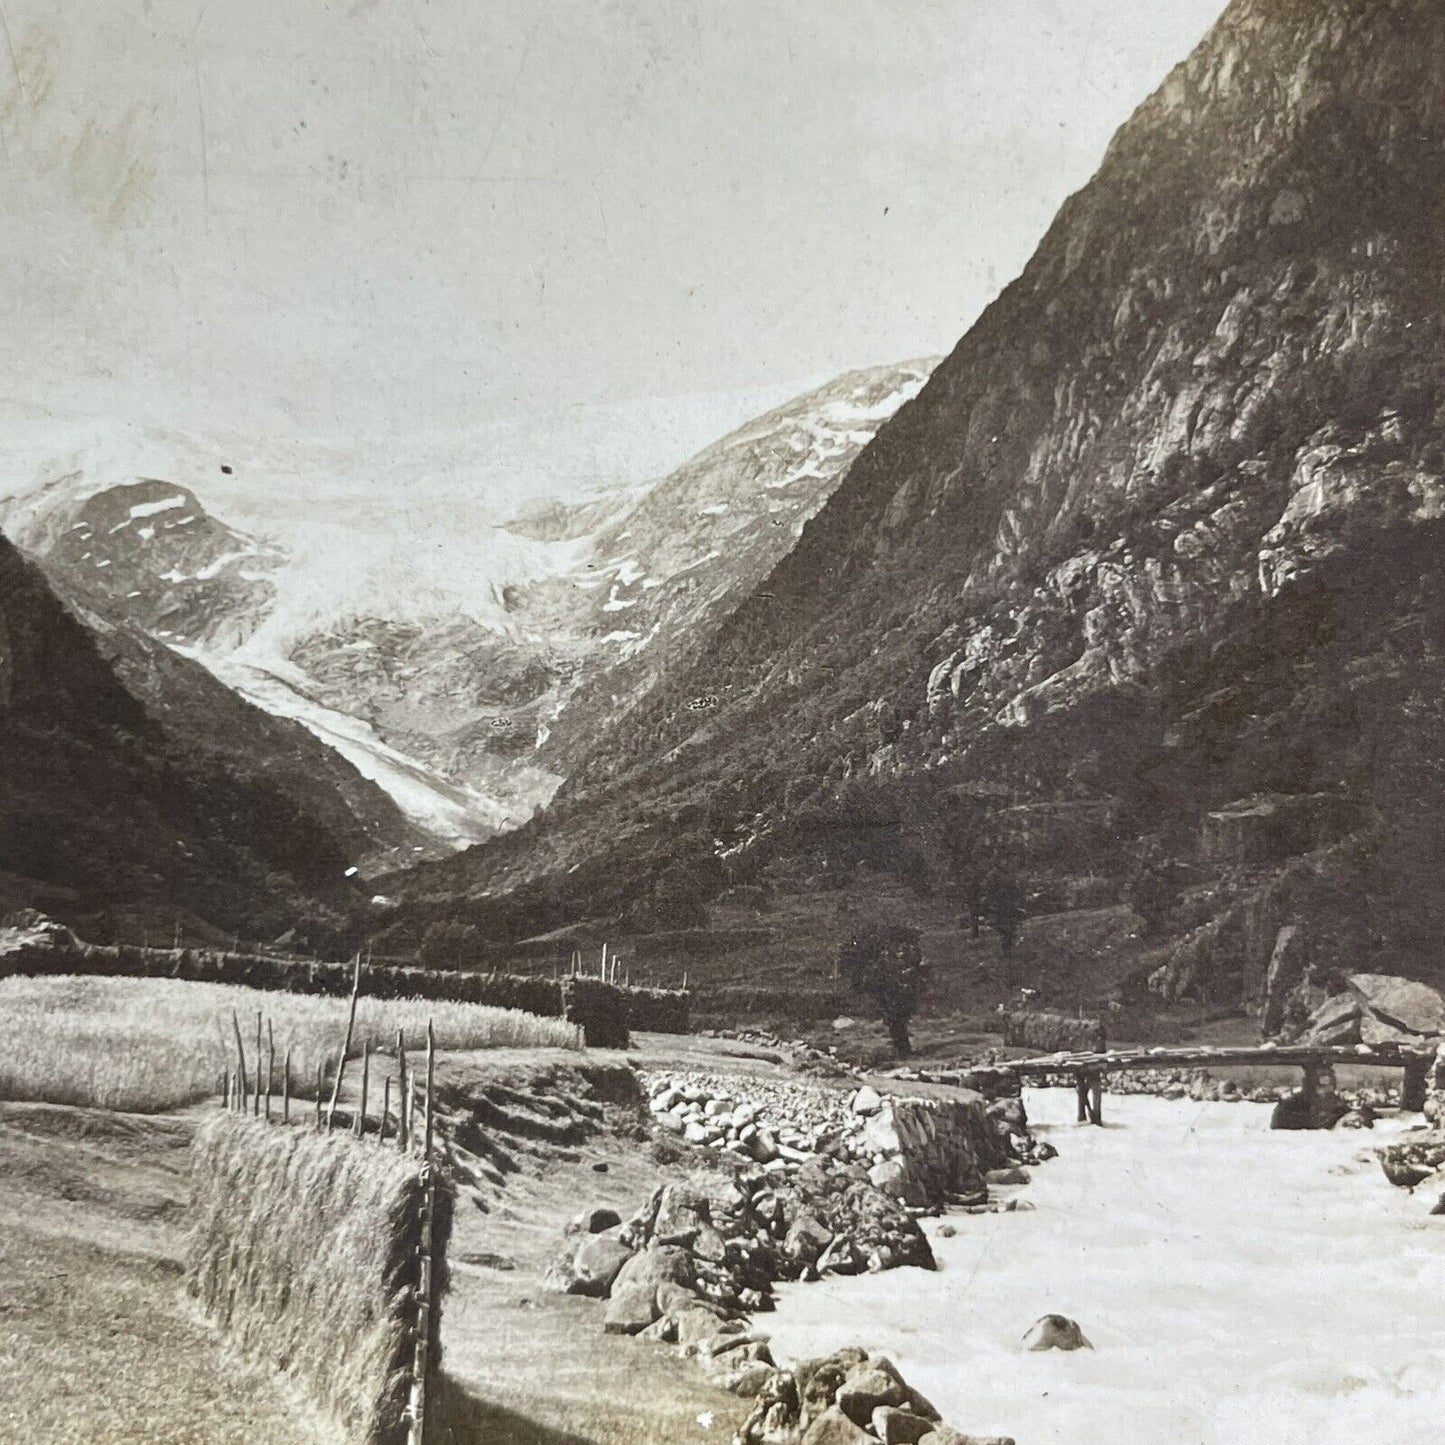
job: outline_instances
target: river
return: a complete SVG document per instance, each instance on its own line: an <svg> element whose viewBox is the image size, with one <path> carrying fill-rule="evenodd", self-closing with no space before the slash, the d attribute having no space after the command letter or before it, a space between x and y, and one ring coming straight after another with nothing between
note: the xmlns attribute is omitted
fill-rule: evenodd
<svg viewBox="0 0 1445 1445"><path fill-rule="evenodd" d="M1370 1150L1405 1125L1390 1119L1368 1132L1271 1133L1268 1106L1105 1096L1105 1129L1076 1126L1071 1091L1030 1091L1025 1098L1037 1131L1061 1151L1018 1193L1034 1210L931 1221L927 1225L941 1267L786 1286L768 1326L780 1362L855 1344L887 1352L957 1430L1014 1436L1021 1445L1407 1445L1439 1441L1445 1414L1445 1217L1429 1217L1434 1192L1407 1193L1388 1184ZM1071 1353L1022 1351L1019 1337L1048 1311L1075 1317L1095 1348Z"/></svg>

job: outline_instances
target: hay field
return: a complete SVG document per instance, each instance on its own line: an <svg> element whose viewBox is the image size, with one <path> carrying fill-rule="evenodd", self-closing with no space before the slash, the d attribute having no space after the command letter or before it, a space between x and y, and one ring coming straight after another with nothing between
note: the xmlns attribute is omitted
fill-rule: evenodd
<svg viewBox="0 0 1445 1445"><path fill-rule="evenodd" d="M186 1105L217 1093L220 1072L235 1060L231 1012L239 1015L250 1068L253 1064L256 1011L270 1019L275 1038L278 1091L281 1062L288 1044L293 1050L293 1094L311 1098L318 1062L331 1062L344 1037L348 1000L175 980L65 976L0 979L0 1014L8 1033L0 1055L0 1099L91 1106L135 1112L156 1112ZM423 1044L428 1018L433 1022L440 1049L479 1049L497 1047L580 1047L578 1029L564 1021L479 1005L419 1000L380 1000L360 998L354 1044L393 1047L397 1028L404 1029L409 1046Z"/></svg>

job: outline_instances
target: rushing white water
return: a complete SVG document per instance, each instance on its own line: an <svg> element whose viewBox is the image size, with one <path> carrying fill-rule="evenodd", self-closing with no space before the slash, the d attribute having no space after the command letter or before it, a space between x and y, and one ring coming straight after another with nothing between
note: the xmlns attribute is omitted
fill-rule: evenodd
<svg viewBox="0 0 1445 1445"><path fill-rule="evenodd" d="M1369 1132L1270 1133L1267 1106L1106 1096L1104 1129L1073 1125L1074 1097L1063 1091L1031 1091L1026 1100L1037 1130L1061 1150L1019 1193L1035 1210L955 1218L956 1238L932 1237L940 1271L908 1270L787 1287L769 1324L777 1357L791 1360L853 1344L886 1351L957 1430L1014 1436L1023 1445L1411 1445L1439 1441L1445 1416L1445 1218L1428 1216L1436 1192L1407 1193L1388 1184L1370 1150L1406 1123L1391 1120ZM1038 1317L1053 1311L1076 1318L1095 1348L1071 1353L1022 1351L1019 1338Z"/></svg>

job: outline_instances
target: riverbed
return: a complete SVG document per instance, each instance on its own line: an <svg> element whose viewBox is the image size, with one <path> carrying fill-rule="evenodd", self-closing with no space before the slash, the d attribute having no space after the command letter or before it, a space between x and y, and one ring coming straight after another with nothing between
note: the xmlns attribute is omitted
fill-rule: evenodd
<svg viewBox="0 0 1445 1445"><path fill-rule="evenodd" d="M1012 1435L1022 1445L1414 1445L1438 1441L1445 1409L1445 1217L1428 1216L1435 1192L1411 1194L1388 1185L1371 1150L1419 1117L1385 1120L1372 1131L1271 1133L1268 1106L1106 1095L1104 1129L1074 1125L1071 1092L1031 1090L1025 1098L1037 1132L1061 1151L1018 1194L1033 1210L931 1221L928 1227L940 1267L785 1287L768 1325L779 1360L793 1360L853 1344L886 1351L954 1427L971 1433ZM1021 1351L1019 1338L1038 1317L1052 1311L1076 1318L1094 1348L1072 1353Z"/></svg>

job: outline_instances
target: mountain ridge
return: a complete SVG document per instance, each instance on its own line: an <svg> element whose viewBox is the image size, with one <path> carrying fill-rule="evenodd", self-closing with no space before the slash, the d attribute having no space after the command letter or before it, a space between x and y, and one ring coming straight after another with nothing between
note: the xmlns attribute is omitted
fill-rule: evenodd
<svg viewBox="0 0 1445 1445"><path fill-rule="evenodd" d="M1434 561L1415 541L1445 512L1441 293L1432 256L1445 194L1445 12L1416 0L1380 6L1357 0L1239 0L1116 135L1094 180L1066 202L1028 265L862 453L796 544L694 663L666 676L563 788L550 814L529 831L414 874L399 929L439 908L467 909L499 929L645 916L655 894L711 896L743 872L818 865L812 837L854 837L871 807L892 819L896 868L911 867L901 834L927 835L936 873L947 874L944 807L915 795L998 782L1036 835L997 844L1037 892L1077 892L1087 861L1073 848L1074 882L1036 859L1063 842L1062 809L1095 802L1120 822L1093 842L1107 897L1138 896L1146 857L1172 836L1191 875L1157 937L1127 944L1134 965L1166 994L1205 985L1192 950L1232 929L1213 971L1240 995L1260 987L1272 925L1301 911L1309 869L1354 899L1319 908L1318 948L1407 949L1413 969L1431 970L1419 918L1385 874L1413 822L1391 777L1389 720L1351 686L1343 722L1320 734L1322 671L1373 681L1403 709L1437 660L1418 618L1433 615ZM1306 846L1248 866L1209 855L1207 820L1241 798L1313 796L1347 794L1354 825L1301 824ZM1381 610L1354 620L1340 590L1350 578ZM1389 661L1399 622L1412 635L1407 665ZM1422 723L1415 766L1427 770L1437 739ZM1231 680L1210 659L1229 655L1256 661ZM1256 657L1268 638L1292 638L1300 652ZM1392 554L1416 570L1387 587ZM1025 820L988 818L987 829L1019 832Z"/></svg>

